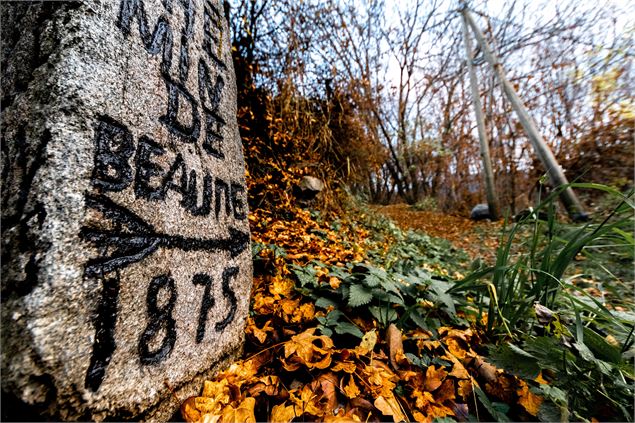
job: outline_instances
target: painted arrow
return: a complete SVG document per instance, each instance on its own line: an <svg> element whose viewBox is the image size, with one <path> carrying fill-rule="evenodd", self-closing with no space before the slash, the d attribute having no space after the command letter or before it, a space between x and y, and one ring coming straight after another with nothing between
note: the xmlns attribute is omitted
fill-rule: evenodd
<svg viewBox="0 0 635 423"><path fill-rule="evenodd" d="M157 232L153 226L134 213L103 195L86 193L86 206L99 211L118 228L114 230L107 230L88 227L83 227L80 233L80 237L95 244L99 247L114 246L115 250L111 254L89 260L86 265L85 272L87 276L99 276L117 269L122 269L133 263L140 261L152 254L160 247L171 249L179 249L185 251L228 251L232 259L243 252L249 245L250 238L248 233L229 227L229 237L214 239L205 239L175 235L170 235ZM124 227L128 231L122 231L120 227Z"/></svg>

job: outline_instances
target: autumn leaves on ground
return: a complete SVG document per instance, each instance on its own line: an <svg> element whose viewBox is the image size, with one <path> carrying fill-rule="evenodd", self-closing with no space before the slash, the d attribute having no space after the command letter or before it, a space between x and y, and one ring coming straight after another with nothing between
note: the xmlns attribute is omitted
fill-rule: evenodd
<svg viewBox="0 0 635 423"><path fill-rule="evenodd" d="M328 319L334 319L335 307L321 303L298 290L300 282L293 269L310 267L314 269L315 284L336 291L344 282L329 266L344 270L356 264L368 264L367 250L389 250L392 240L377 241L366 228L346 220L340 222L337 230L308 211L290 205L277 211L292 215L284 219L276 218L276 212L255 209L250 217L256 249L256 270L250 315L246 332L248 344L244 360L234 364L214 380L206 382L200 397L190 398L182 405L183 416L189 421L272 421L279 422L324 420L329 421L430 421L436 418L449 416L465 420L470 413L479 413L473 405L477 396L507 403L516 409L517 415L535 416L542 399L531 392L527 382L498 370L486 362L477 352L482 342L478 332L469 327L438 326L433 332L420 327L402 331L394 322L384 327L372 318L365 319L360 307L366 308L376 303L375 299L355 299L352 288L349 297L360 303L358 307L337 307L343 323L329 330ZM429 300L422 299L422 310L442 317L444 312ZM429 267L432 275L446 273L445 269ZM541 377L530 384L546 383ZM437 224L445 224L442 215ZM460 217L451 223L464 222Z"/></svg>
<svg viewBox="0 0 635 423"><path fill-rule="evenodd" d="M398 205L370 209L339 188L329 189L314 200L302 199L295 188L311 168L288 165L297 162L297 148L290 144L275 156L264 154L262 143L254 137L246 146L251 211L250 216L255 270L244 357L202 387L201 395L184 400L181 410L184 419L191 422L392 421L550 421L570 418L567 403L572 404L571 394L555 386L561 367L544 365L529 369L519 365L515 372L496 367L488 354L497 338L488 329L488 312L498 313L472 294L448 295L452 285L464 278L475 258L493 264L503 222L475 223L465 218ZM574 339L559 317L536 306L538 332L556 339ZM620 419L622 415L610 403L605 407L596 407L593 415L573 415L571 419ZM528 346L530 352L517 348L530 364L538 355ZM594 353L609 345L600 337L600 346ZM509 333L508 341L518 340L517 335Z"/></svg>
<svg viewBox="0 0 635 423"><path fill-rule="evenodd" d="M477 222L462 216L450 215L436 211L418 210L406 204L396 204L385 206L376 206L374 210L394 220L401 228L419 230L431 236L445 239L449 241L455 246L466 251L473 260L480 257L493 258L498 244L501 222L492 222L488 220L484 220Z"/></svg>

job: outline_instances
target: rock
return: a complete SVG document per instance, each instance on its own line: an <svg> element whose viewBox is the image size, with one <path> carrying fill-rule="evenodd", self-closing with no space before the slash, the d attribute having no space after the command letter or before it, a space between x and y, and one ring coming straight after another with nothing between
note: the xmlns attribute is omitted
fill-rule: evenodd
<svg viewBox="0 0 635 423"><path fill-rule="evenodd" d="M168 420L178 408L179 400L199 392L202 382L242 349L252 276L243 158L236 120L236 88L230 50L228 26L219 0L91 0L84 2L14 2L2 4L2 305L2 393L33 410L43 410L56 420Z"/></svg>
<svg viewBox="0 0 635 423"><path fill-rule="evenodd" d="M477 221L479 220L490 219L491 217L490 218L489 208L487 204L478 204L472 209L470 218Z"/></svg>
<svg viewBox="0 0 635 423"><path fill-rule="evenodd" d="M587 222L591 220L591 216L587 213L583 211L581 212L575 213L571 218L573 222L579 223L583 222Z"/></svg>
<svg viewBox="0 0 635 423"><path fill-rule="evenodd" d="M324 183L319 179L315 177L311 176L304 176L301 181L296 192L296 196L303 200L311 200L315 198L324 188Z"/></svg>
<svg viewBox="0 0 635 423"><path fill-rule="evenodd" d="M317 193L321 192L324 188L324 183L319 179L315 177L311 176L304 176L301 181L300 186L303 191L309 191Z"/></svg>

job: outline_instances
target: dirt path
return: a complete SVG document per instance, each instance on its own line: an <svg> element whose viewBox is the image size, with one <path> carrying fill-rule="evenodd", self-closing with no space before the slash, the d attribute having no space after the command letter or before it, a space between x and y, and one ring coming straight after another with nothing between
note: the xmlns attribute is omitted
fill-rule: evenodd
<svg viewBox="0 0 635 423"><path fill-rule="evenodd" d="M481 258L489 261L494 259L502 222L493 222L485 221L475 222L467 218L430 211L418 211L406 204L395 204L386 206L373 206L376 211L390 218L401 227L419 230L433 237L443 238L453 243L456 247L464 249L472 259Z"/></svg>

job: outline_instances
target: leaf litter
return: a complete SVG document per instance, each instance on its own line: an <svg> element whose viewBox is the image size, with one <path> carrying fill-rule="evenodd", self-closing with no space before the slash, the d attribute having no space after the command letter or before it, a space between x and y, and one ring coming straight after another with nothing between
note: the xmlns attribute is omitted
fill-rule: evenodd
<svg viewBox="0 0 635 423"><path fill-rule="evenodd" d="M384 326L375 319L360 319L347 307L347 323L364 336L360 339L350 335L343 339L334 332L328 337L317 319L328 317L335 307L316 307L315 300L298 289L302 282L293 271L293 266L312 269L312 276L328 289L338 290L344 279L322 264L344 269L346 263L369 263L362 246L369 244L370 233L367 229L352 225L343 225L338 232L311 216L307 210L295 208L292 219L279 219L272 213L258 209L251 214L252 233L256 246L265 246L256 251L256 270L249 317L247 321L245 359L234 363L212 380L205 382L201 395L186 399L181 408L183 418L189 422L308 421L407 421L428 422L441 418L464 421L485 409L475 394L475 390L486 393L492 401L504 402L515 408L516 415L534 419L543 399L529 389L536 381L524 381L491 365L478 353L483 342L472 325L442 326L433 331L417 328L402 331L394 323ZM364 295L350 289L353 306L366 304Z"/></svg>

